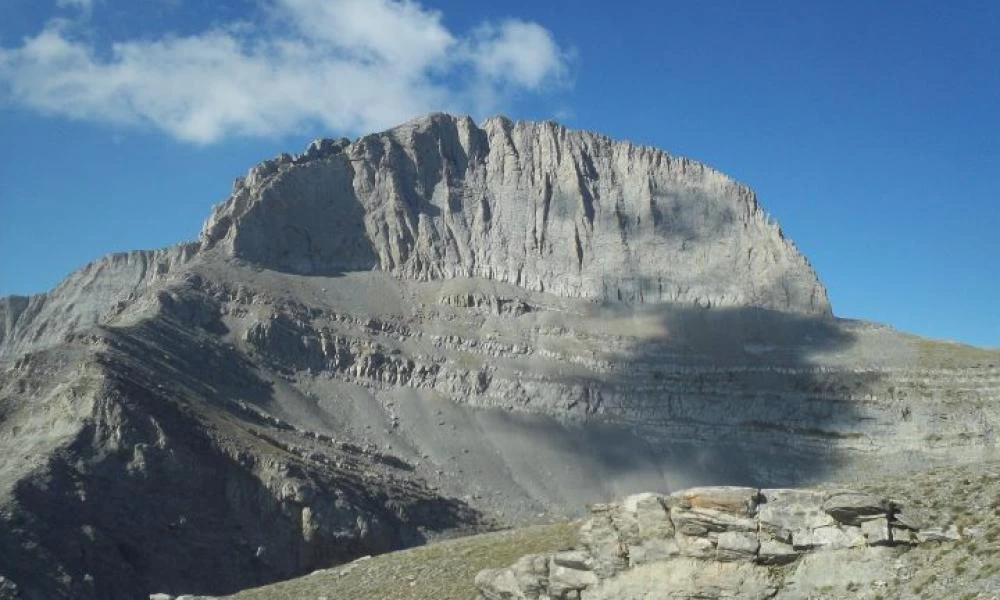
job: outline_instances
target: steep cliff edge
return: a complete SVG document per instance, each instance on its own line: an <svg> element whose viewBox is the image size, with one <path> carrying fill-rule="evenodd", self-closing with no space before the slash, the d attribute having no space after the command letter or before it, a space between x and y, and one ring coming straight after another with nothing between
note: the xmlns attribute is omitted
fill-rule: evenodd
<svg viewBox="0 0 1000 600"><path fill-rule="evenodd" d="M284 155L261 164L236 183L232 196L216 208L202 230L206 247L221 246L234 255L282 271L312 275L376 268L413 280L479 277L507 282L533 290L598 301L663 302L727 307L752 306L817 315L831 313L826 292L808 263L759 207L752 190L697 162L589 132L570 130L551 122L513 122L499 116L478 126L470 118L436 114L355 141L318 140L301 156Z"/></svg>

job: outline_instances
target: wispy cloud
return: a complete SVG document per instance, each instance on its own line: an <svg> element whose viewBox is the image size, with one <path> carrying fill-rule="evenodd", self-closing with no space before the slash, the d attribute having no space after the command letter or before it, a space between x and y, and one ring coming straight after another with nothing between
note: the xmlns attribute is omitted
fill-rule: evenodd
<svg viewBox="0 0 1000 600"><path fill-rule="evenodd" d="M430 109L480 113L501 109L514 93L539 92L568 82L568 53L541 24L513 19L485 23L464 34L451 31L442 22L442 14L409 0L272 0L274 21L262 26L238 22L190 36L118 41L104 54L57 19L16 48L0 49L0 93L10 102L50 115L128 126L152 126L186 142L209 143L230 135L272 136L321 126L333 131L354 132L380 129ZM85 0L59 0L82 5Z"/></svg>

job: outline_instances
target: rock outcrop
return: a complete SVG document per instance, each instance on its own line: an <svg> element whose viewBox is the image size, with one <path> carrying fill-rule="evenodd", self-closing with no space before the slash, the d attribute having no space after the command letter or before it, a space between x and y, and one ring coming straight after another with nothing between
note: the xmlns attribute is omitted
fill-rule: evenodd
<svg viewBox="0 0 1000 600"><path fill-rule="evenodd" d="M284 155L255 167L248 176L236 182L232 197L217 207L203 228L202 241L253 262L293 273L322 274L376 268L413 280L479 276L558 295L602 301L661 302L727 307L753 306L818 315L830 314L826 292L807 262L760 207L751 189L698 162L588 132L570 130L554 123L514 122L500 117L487 120L479 128L470 118L436 114L355 141L323 139L298 156Z"/></svg>
<svg viewBox="0 0 1000 600"><path fill-rule="evenodd" d="M830 593L825 580L815 578L816 563L846 567L853 565L852 573L842 573L836 581L845 591L856 590L873 571L870 561L885 569L879 549L917 544L921 533L896 502L849 490L827 492L793 489L764 489L741 487L706 487L683 490L669 495L646 493L630 496L618 503L595 505L579 531L580 548L546 555L526 555L507 568L481 571L475 578L483 600L625 600L655 597L672 598L803 598L820 591Z"/></svg>

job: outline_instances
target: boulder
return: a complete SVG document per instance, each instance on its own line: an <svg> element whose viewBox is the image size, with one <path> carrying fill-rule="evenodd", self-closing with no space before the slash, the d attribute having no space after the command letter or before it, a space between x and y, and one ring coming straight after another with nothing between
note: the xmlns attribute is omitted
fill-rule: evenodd
<svg viewBox="0 0 1000 600"><path fill-rule="evenodd" d="M586 552L565 552L554 555L550 562L548 574L548 584L547 593L549 597L561 600L565 599L578 598L581 592L591 586L597 584L599 580L596 574L589 569L586 558Z"/></svg>
<svg viewBox="0 0 1000 600"><path fill-rule="evenodd" d="M484 600L535 600L547 592L549 573L549 557L545 555L528 554L522 557L509 567L501 569L489 569L481 571L475 576L474 583Z"/></svg>
<svg viewBox="0 0 1000 600"><path fill-rule="evenodd" d="M481 571L475 576L474 584L478 590L482 600L522 600L527 598L510 569L489 569Z"/></svg>
<svg viewBox="0 0 1000 600"><path fill-rule="evenodd" d="M674 527L664 500L662 496L655 494L640 494L630 496L623 501L623 510L634 514L638 530L638 538L643 541L660 539L671 537L674 533Z"/></svg>
<svg viewBox="0 0 1000 600"><path fill-rule="evenodd" d="M672 537L667 538L644 540L641 544L629 546L628 551L628 556L629 566L634 566L650 562L661 560L681 554L679 543Z"/></svg>
<svg viewBox="0 0 1000 600"><path fill-rule="evenodd" d="M828 514L841 523L858 526L861 521L871 518L878 518L890 515L890 505L887 501L868 494L850 491L838 491L829 494L822 507Z"/></svg>
<svg viewBox="0 0 1000 600"><path fill-rule="evenodd" d="M677 532L684 535L693 536L699 536L726 531L754 531L758 528L756 522L753 518L739 516L734 514L713 509L693 508L687 509L677 506L673 506L670 515Z"/></svg>
<svg viewBox="0 0 1000 600"><path fill-rule="evenodd" d="M892 523L894 527L903 528L913 531L919 531L925 527L927 521L922 516L912 512L901 512L894 515L893 514Z"/></svg>
<svg viewBox="0 0 1000 600"><path fill-rule="evenodd" d="M585 550L571 550L558 553L552 556L550 567L550 572L553 565L572 569L583 570L591 570L591 565L590 556Z"/></svg>
<svg viewBox="0 0 1000 600"><path fill-rule="evenodd" d="M699 537L679 535L677 537L680 554L687 557L705 559L715 558L716 553L716 545L714 541L705 537Z"/></svg>

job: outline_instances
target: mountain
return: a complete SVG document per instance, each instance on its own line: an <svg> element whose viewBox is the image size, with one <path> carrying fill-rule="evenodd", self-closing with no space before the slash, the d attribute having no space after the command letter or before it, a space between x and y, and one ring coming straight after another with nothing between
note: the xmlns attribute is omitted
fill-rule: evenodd
<svg viewBox="0 0 1000 600"><path fill-rule="evenodd" d="M48 294L0 299L0 572L27 598L136 598L153 592L223 594L442 537L581 514L587 504L641 491L666 493L697 484L787 486L858 474L902 473L918 467L976 462L996 456L1000 353L913 337L877 324L836 319L817 275L746 187L695 161L553 124L434 115L355 140L319 140L297 156L283 155L255 166L211 213L198 240L166 249L111 255L74 272Z"/></svg>
<svg viewBox="0 0 1000 600"><path fill-rule="evenodd" d="M437 114L361 140L314 143L299 157L283 156L260 165L235 186L232 197L215 209L202 233L204 247L221 246L226 253L279 271L312 275L376 269L412 281L476 277L512 284L529 290L594 301L663 302L729 307L753 306L821 315L831 312L825 292L809 265L761 210L752 191L704 165L588 132L570 131L554 123L512 122L503 118L489 119L479 128L469 119Z"/></svg>

